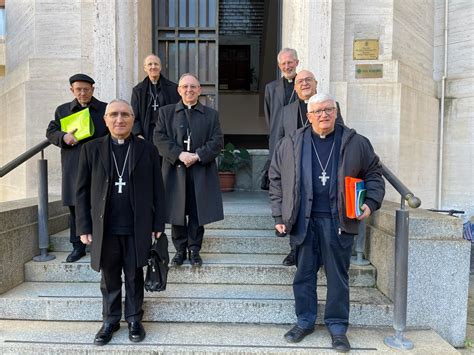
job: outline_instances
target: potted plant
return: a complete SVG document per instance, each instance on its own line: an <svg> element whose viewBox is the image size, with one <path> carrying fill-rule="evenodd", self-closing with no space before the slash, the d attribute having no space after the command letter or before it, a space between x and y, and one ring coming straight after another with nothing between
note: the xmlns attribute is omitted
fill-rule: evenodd
<svg viewBox="0 0 474 355"><path fill-rule="evenodd" d="M244 148L237 149L232 143L227 143L224 148L221 152L218 158L218 167L221 189L222 192L229 192L234 190L235 182L235 176L237 171L242 167L250 163L251 158L249 152Z"/></svg>

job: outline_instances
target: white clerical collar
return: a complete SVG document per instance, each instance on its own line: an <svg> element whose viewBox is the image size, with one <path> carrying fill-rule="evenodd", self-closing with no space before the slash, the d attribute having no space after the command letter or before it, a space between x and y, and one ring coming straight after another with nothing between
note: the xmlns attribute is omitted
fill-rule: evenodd
<svg viewBox="0 0 474 355"><path fill-rule="evenodd" d="M303 100L305 101L303 102L307 104L309 100L310 99L306 99L307 100Z"/></svg>

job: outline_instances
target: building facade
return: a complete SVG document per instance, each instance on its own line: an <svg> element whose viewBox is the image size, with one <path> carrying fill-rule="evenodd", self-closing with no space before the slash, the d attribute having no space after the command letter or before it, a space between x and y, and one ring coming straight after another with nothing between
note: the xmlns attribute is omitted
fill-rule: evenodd
<svg viewBox="0 0 474 355"><path fill-rule="evenodd" d="M339 102L347 125L370 138L382 161L422 200L424 208L454 208L466 210L468 216L474 214L474 85L474 4L469 0L382 0L371 2L359 0L263 0L139 1L72 0L65 2L57 0L6 0L5 5L5 76L0 79L0 116L2 120L0 135L0 165L4 164L44 139L44 133L57 105L70 100L68 77L77 72L85 72L96 80L95 96L105 102L117 97L129 99L133 86L144 77L142 61L146 54L155 51L164 59L164 74L175 80L180 73L194 69L206 87L206 103L218 107L225 135L260 145L266 132L262 108L264 84L278 77L275 55L280 47L297 48L300 60L298 70L307 69L314 72L318 81L318 90L333 93ZM36 195L36 163L32 160L1 179L0 200L11 200ZM50 193L60 193L60 162L58 149L51 147L45 150L49 165ZM389 187L386 199L399 202L399 195Z"/></svg>

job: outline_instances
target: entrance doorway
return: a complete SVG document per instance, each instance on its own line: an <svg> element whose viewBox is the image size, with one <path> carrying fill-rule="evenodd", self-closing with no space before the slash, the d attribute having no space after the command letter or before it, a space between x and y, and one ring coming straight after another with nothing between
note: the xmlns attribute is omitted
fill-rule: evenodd
<svg viewBox="0 0 474 355"><path fill-rule="evenodd" d="M277 71L276 55L279 48L278 37L280 0L153 0L153 48L163 61L163 75L176 82L184 72L191 72L198 75L203 91L200 99L202 103L218 110L225 141L230 142L239 147L252 148L268 148L268 130L263 111L263 101L265 84L276 79Z"/></svg>

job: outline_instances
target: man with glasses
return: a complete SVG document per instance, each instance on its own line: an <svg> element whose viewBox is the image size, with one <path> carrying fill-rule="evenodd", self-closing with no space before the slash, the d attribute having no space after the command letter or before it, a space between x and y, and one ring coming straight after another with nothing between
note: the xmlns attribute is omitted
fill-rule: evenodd
<svg viewBox="0 0 474 355"><path fill-rule="evenodd" d="M296 75L294 85L298 99L295 101L283 107L282 119L280 123L276 140L277 142L282 138L300 128L304 127L309 124L307 116L307 103L310 98L317 93L317 81L313 73L307 70L302 70ZM288 266L295 265L296 260L295 247L290 241L290 253L285 258L282 263L283 265ZM340 116L338 103L336 103L338 108L337 112L336 123L343 124L342 116Z"/></svg>
<svg viewBox="0 0 474 355"><path fill-rule="evenodd" d="M335 99L330 95L322 93L311 97L308 103L308 111L307 115L310 125L302 129L297 130L280 140L275 149L275 153L269 171L272 214L276 223L275 228L281 233L288 233L296 248L296 271L293 283L297 324L284 335L285 339L291 343L299 342L313 332L317 314L317 298L316 285L318 271L323 264L327 280L327 290L324 322L332 338L332 347L339 352L348 352L351 347L346 335L349 322L349 281L348 272L354 236L358 233L358 224L381 206L385 191L379 160L368 139L343 125L336 124L337 107ZM361 207L363 213L356 219L348 219L345 212L345 180L347 176L364 179L366 192L365 200Z"/></svg>
<svg viewBox="0 0 474 355"><path fill-rule="evenodd" d="M144 60L144 67L147 77L133 88L131 100L131 104L135 114L135 120L133 129L133 133L139 137L153 142L153 133L158 118L159 108L169 104L176 104L180 99L177 90L177 84L165 78L161 73L162 66L160 58L154 54L150 54Z"/></svg>
<svg viewBox="0 0 474 355"><path fill-rule="evenodd" d="M91 246L91 267L101 273L101 289L103 304L103 324L94 339L94 345L104 346L112 339L113 333L119 329L122 316L122 272L125 286L124 317L128 324L130 342L141 342L146 334L141 322L143 315L144 283L143 268L147 263L153 238L159 238L164 228L164 194L160 163L157 148L148 141L137 138L131 133L134 119L132 108L126 101L117 99L108 103L104 119L111 134L84 144L80 155L76 194L77 194L77 229L83 243Z"/></svg>
<svg viewBox="0 0 474 355"><path fill-rule="evenodd" d="M223 219L223 207L218 174L215 159L219 154L223 146L223 135L221 130L217 111L203 105L198 101L201 90L199 79L193 74L187 73L182 75L179 81L178 92L181 97L181 101L174 105L169 105L160 109L154 140L163 159L162 171L166 195L166 201L168 205L166 222L172 224L172 240L176 250L176 254L172 260L172 265L181 266L188 256L191 266L202 266L202 260L200 253L204 232L204 225L213 222Z"/></svg>
<svg viewBox="0 0 474 355"><path fill-rule="evenodd" d="M69 78L70 85L70 90L75 99L71 102L66 103L58 106L55 112L55 119L50 122L47 129L46 134L47 139L53 144L61 148L62 188L62 200L64 206L68 206L70 214L70 241L73 246L73 250L66 258L66 262L75 262L85 255L85 246L80 240L75 227L75 206L76 202L75 195L76 179L78 171L77 166L82 145L86 142L95 138L103 136L108 133L103 118L107 104L96 99L93 95L95 82L90 76L83 74L75 74ZM60 119L88 108L95 130L93 135L89 138L79 141L74 137L73 132L65 132L61 131Z"/></svg>

